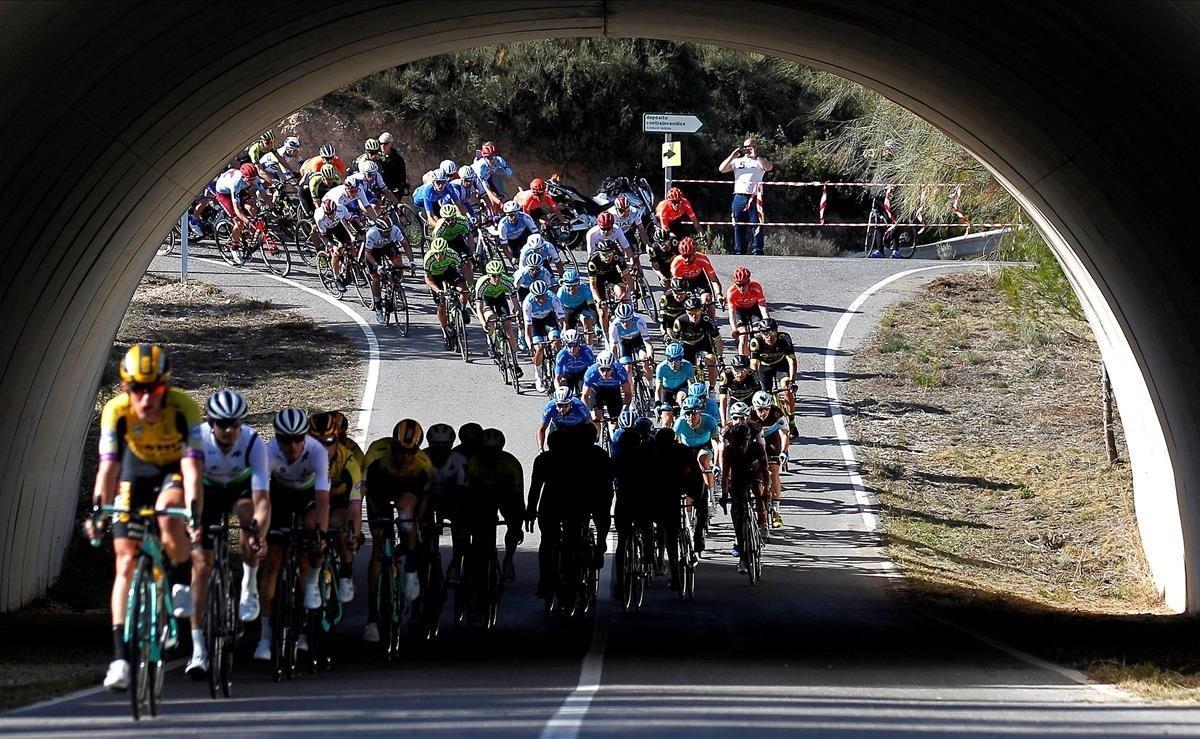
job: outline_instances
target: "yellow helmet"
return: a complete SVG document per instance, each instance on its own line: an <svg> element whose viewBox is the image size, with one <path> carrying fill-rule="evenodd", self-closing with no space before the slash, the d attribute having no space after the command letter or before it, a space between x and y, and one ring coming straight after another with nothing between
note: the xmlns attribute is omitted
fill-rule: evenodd
<svg viewBox="0 0 1200 739"><path fill-rule="evenodd" d="M410 450L414 450L419 448L423 440L424 432L420 424L415 420L406 418L397 423L393 431L393 438L400 448Z"/></svg>
<svg viewBox="0 0 1200 739"><path fill-rule="evenodd" d="M131 346L124 356L119 369L121 380L125 382L148 383L165 383L171 380L171 369L170 362L167 352L160 345L143 343Z"/></svg>
<svg viewBox="0 0 1200 739"><path fill-rule="evenodd" d="M309 434L319 440L329 443L341 440L346 419L341 411L334 410L325 412L314 413L310 417Z"/></svg>

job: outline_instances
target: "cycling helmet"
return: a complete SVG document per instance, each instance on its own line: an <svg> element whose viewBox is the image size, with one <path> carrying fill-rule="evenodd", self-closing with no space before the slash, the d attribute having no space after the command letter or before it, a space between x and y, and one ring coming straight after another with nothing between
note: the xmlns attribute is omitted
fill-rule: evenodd
<svg viewBox="0 0 1200 739"><path fill-rule="evenodd" d="M438 252L450 251L449 243L443 237L436 237L430 242L429 251Z"/></svg>
<svg viewBox="0 0 1200 739"><path fill-rule="evenodd" d="M684 358L685 350L682 344L676 342L672 342L666 347L665 354L666 360L669 362L674 362L682 360Z"/></svg>
<svg viewBox="0 0 1200 739"><path fill-rule="evenodd" d="M525 247L531 249L535 249L539 250L543 248L546 242L544 238L539 234L534 233L529 236L526 241Z"/></svg>
<svg viewBox="0 0 1200 739"><path fill-rule="evenodd" d="M746 266L738 266L733 273L733 281L739 285L748 283L751 277L751 272Z"/></svg>
<svg viewBox="0 0 1200 739"><path fill-rule="evenodd" d="M624 212L630 209L630 205L628 197L624 194L619 194L614 201L614 205L619 212Z"/></svg>
<svg viewBox="0 0 1200 739"><path fill-rule="evenodd" d="M459 442L466 447L470 447L478 442L483 430L480 424L473 422L469 422L460 426L458 432Z"/></svg>
<svg viewBox="0 0 1200 739"><path fill-rule="evenodd" d="M648 418L644 416L640 416L633 422L632 430L638 433L644 437L649 437L654 430L654 423Z"/></svg>
<svg viewBox="0 0 1200 739"><path fill-rule="evenodd" d="M456 439L456 435L453 427L443 423L439 423L430 427L427 432L427 440L430 446L437 446L435 445L447 446L452 445Z"/></svg>
<svg viewBox="0 0 1200 739"><path fill-rule="evenodd" d="M270 144L274 142L275 138L273 131L268 130L261 134L260 139L263 143Z"/></svg>
<svg viewBox="0 0 1200 739"><path fill-rule="evenodd" d="M760 321L758 324L760 331L778 331L778 322L773 318L767 318Z"/></svg>
<svg viewBox="0 0 1200 739"><path fill-rule="evenodd" d="M565 285L577 285L581 282L579 272L574 268L568 268L563 273L561 282Z"/></svg>
<svg viewBox="0 0 1200 739"><path fill-rule="evenodd" d="M370 153L378 153L381 149L379 140L372 138L368 138L364 144L364 151Z"/></svg>
<svg viewBox="0 0 1200 739"><path fill-rule="evenodd" d="M392 225L387 215L380 215L380 217L371 222L373 226L383 231L390 231Z"/></svg>
<svg viewBox="0 0 1200 739"><path fill-rule="evenodd" d="M319 173L321 177L327 181L336 181L339 176L335 167L330 164L325 164L320 168Z"/></svg>
<svg viewBox="0 0 1200 739"><path fill-rule="evenodd" d="M254 164L247 163L240 166L240 171L241 175L247 178L253 179L258 177L258 171Z"/></svg>
<svg viewBox="0 0 1200 739"><path fill-rule="evenodd" d="M768 408L773 405L773 400L771 395L764 391L757 391L752 398L752 406L756 409Z"/></svg>
<svg viewBox="0 0 1200 739"><path fill-rule="evenodd" d="M634 319L634 310L632 306L627 303L622 303L616 306L614 313L615 318L619 321L626 321Z"/></svg>
<svg viewBox="0 0 1200 739"><path fill-rule="evenodd" d="M442 218L451 218L459 214L459 211L457 206L451 203L445 203L440 206L439 213Z"/></svg>
<svg viewBox="0 0 1200 739"><path fill-rule="evenodd" d="M570 387L557 387L554 392L554 402L559 405L564 405L570 402L573 397L573 393Z"/></svg>
<svg viewBox="0 0 1200 739"><path fill-rule="evenodd" d="M481 146L481 150L480 152L482 157L491 157L497 155L497 149L493 142L486 142Z"/></svg>
<svg viewBox="0 0 1200 739"><path fill-rule="evenodd" d="M516 214L521 211L520 205L516 201L508 200L502 206L502 212L507 215Z"/></svg>
<svg viewBox="0 0 1200 739"><path fill-rule="evenodd" d="M535 269L541 266L543 262L543 258L541 254L537 252L532 251L525 254L522 260L522 266L533 268Z"/></svg>
<svg viewBox="0 0 1200 739"><path fill-rule="evenodd" d="M683 410L688 411L703 410L704 402L701 398L694 396L688 396L683 403Z"/></svg>
<svg viewBox="0 0 1200 739"><path fill-rule="evenodd" d="M119 370L122 381L132 383L165 383L171 380L171 367L169 358L165 350L157 344L142 343L130 346L123 358Z"/></svg>
<svg viewBox="0 0 1200 739"><path fill-rule="evenodd" d="M223 421L240 420L248 416L248 405L243 395L236 391L228 389L223 389L210 396L206 404L206 412L210 421Z"/></svg>
<svg viewBox="0 0 1200 739"><path fill-rule="evenodd" d="M708 387L706 383L702 382L692 382L688 388L688 396L691 397L705 398L708 394Z"/></svg>
<svg viewBox="0 0 1200 739"><path fill-rule="evenodd" d="M703 307L701 299L693 294L684 301L684 307L686 311L699 310Z"/></svg>
<svg viewBox="0 0 1200 739"><path fill-rule="evenodd" d="M306 435L309 428L309 417L303 410L294 407L284 406L277 413L274 418L273 423L277 436L289 436L296 437Z"/></svg>
<svg viewBox="0 0 1200 739"><path fill-rule="evenodd" d="M637 418L637 415L632 407L626 407L621 410L618 417L618 426L624 429L628 429L632 427Z"/></svg>
<svg viewBox="0 0 1200 739"><path fill-rule="evenodd" d="M485 451L496 452L502 451L506 440L504 434L499 429L493 428L488 428L483 431L481 438L481 446Z"/></svg>
<svg viewBox="0 0 1200 739"><path fill-rule="evenodd" d="M347 191L348 192L352 191L356 191L360 188L360 184L359 180L352 176L345 179L344 185Z"/></svg>
<svg viewBox="0 0 1200 739"><path fill-rule="evenodd" d="M485 271L487 275L504 275L506 271L504 263L499 260L490 260L485 267Z"/></svg>
<svg viewBox="0 0 1200 739"><path fill-rule="evenodd" d="M392 435L393 439L401 449L411 450L415 450L419 448L423 440L424 432L420 424L416 421L410 418L406 418L397 423L393 430Z"/></svg>
<svg viewBox="0 0 1200 739"><path fill-rule="evenodd" d="M742 445L746 443L750 440L750 429L745 423L738 423L725 432L725 439L730 443L736 446ZM734 414L731 409L731 416ZM738 405L745 405L739 403Z"/></svg>
<svg viewBox="0 0 1200 739"><path fill-rule="evenodd" d="M687 281L681 278L672 278L670 282L670 289L674 291L685 291L688 289L688 285Z"/></svg>
<svg viewBox="0 0 1200 739"><path fill-rule="evenodd" d="M666 195L666 199L670 201L675 202L682 200L683 195L682 191L677 187L672 187L667 191Z"/></svg>
<svg viewBox="0 0 1200 739"><path fill-rule="evenodd" d="M530 183L530 190L534 193L540 195L546 191L546 185L545 181L539 178L535 178Z"/></svg>
<svg viewBox="0 0 1200 739"><path fill-rule="evenodd" d="M374 160L368 159L358 161L357 168L360 175L372 175L378 172L379 166Z"/></svg>
<svg viewBox="0 0 1200 739"><path fill-rule="evenodd" d="M466 181L474 181L477 179L474 171L469 165L463 165L458 170L459 179Z"/></svg>
<svg viewBox="0 0 1200 739"><path fill-rule="evenodd" d="M736 420L740 420L744 419L749 415L750 407L743 402L737 401L732 404L729 409L729 418Z"/></svg>
<svg viewBox="0 0 1200 739"><path fill-rule="evenodd" d="M615 221L613 214L606 211L599 213L596 219L597 224L602 230L606 231L610 230L614 227Z"/></svg>
<svg viewBox="0 0 1200 739"><path fill-rule="evenodd" d="M284 147L285 149L298 150L301 146L301 142L296 136L292 136L285 139Z"/></svg>
<svg viewBox="0 0 1200 739"><path fill-rule="evenodd" d="M308 434L327 444L337 441L341 433L341 422L342 414L337 411L316 413L310 416L309 421Z"/></svg>
<svg viewBox="0 0 1200 739"><path fill-rule="evenodd" d="M601 352L597 357L597 363L599 367L604 369L611 368L614 366L616 359L614 355L611 351L606 350Z"/></svg>
<svg viewBox="0 0 1200 739"><path fill-rule="evenodd" d="M568 329L562 333L562 341L569 347L579 346L580 342L578 330L574 329Z"/></svg>
<svg viewBox="0 0 1200 739"><path fill-rule="evenodd" d="M679 242L678 251L681 256L688 257L696 253L696 245L694 239L691 237L685 237Z"/></svg>
<svg viewBox="0 0 1200 739"><path fill-rule="evenodd" d="M325 159L329 159L336 156L336 150L333 144L323 144L319 150L319 156Z"/></svg>
<svg viewBox="0 0 1200 739"><path fill-rule="evenodd" d="M337 207L337 203L333 200L329 199L324 199L321 204L322 208L325 213L330 214L334 213Z"/></svg>
<svg viewBox="0 0 1200 739"><path fill-rule="evenodd" d="M457 172L459 166L452 160L442 160L439 166L439 170L449 178Z"/></svg>
<svg viewBox="0 0 1200 739"><path fill-rule="evenodd" d="M432 177L432 181L435 183L442 184L448 183L449 179L448 174L444 172L440 170L434 170Z"/></svg>
<svg viewBox="0 0 1200 739"><path fill-rule="evenodd" d="M750 361L747 356L740 354L735 354L730 361L730 366L735 370L748 370L750 366Z"/></svg>
<svg viewBox="0 0 1200 739"><path fill-rule="evenodd" d="M384 132L379 135L378 140L381 145L393 142L393 136L388 132Z"/></svg>
<svg viewBox="0 0 1200 739"><path fill-rule="evenodd" d="M530 285L529 292L534 296L538 298L545 297L548 293L548 287L545 281L541 280L536 280Z"/></svg>
<svg viewBox="0 0 1200 739"><path fill-rule="evenodd" d="M616 251L617 245L615 241L609 240L604 240L599 242L597 247L598 251L605 253L612 253Z"/></svg>

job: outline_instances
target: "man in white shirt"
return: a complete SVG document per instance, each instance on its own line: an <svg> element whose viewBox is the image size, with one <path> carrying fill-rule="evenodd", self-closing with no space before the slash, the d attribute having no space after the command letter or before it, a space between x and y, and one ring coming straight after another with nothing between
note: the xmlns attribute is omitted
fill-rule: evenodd
<svg viewBox="0 0 1200 739"><path fill-rule="evenodd" d="M722 162L719 167L720 173L734 173L734 194L732 204L732 218L734 225L734 254L746 254L748 245L750 254L763 255L763 231L753 225L759 223L755 197L761 185L764 174L773 170L773 164L766 158L758 154L756 141L750 137L743 142L742 146L734 149Z"/></svg>

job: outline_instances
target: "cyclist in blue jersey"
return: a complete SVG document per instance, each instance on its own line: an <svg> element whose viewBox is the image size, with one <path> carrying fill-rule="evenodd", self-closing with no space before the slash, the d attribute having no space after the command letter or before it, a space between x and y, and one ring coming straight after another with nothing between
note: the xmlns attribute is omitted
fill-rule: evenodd
<svg viewBox="0 0 1200 739"><path fill-rule="evenodd" d="M631 304L621 303L614 309L614 318L609 325L607 346L619 359L623 365L630 365L635 361L642 362L642 376L648 380L654 375L653 367L654 349L645 320L636 314Z"/></svg>
<svg viewBox="0 0 1200 739"><path fill-rule="evenodd" d="M539 228L535 220L521 209L520 205L514 201L506 201L502 207L503 214L497 225L497 234L500 247L508 249L514 262L519 262L521 246L527 243L528 237L539 233Z"/></svg>
<svg viewBox="0 0 1200 739"><path fill-rule="evenodd" d="M720 419L720 409L719 402L712 396L712 392L707 383L701 382L692 382L688 388L688 396L701 398L703 404L702 409L704 413Z"/></svg>
<svg viewBox="0 0 1200 739"><path fill-rule="evenodd" d="M517 292L518 300L523 302L528 295L533 282L541 281L552 287L556 282L554 276L544 267L541 255L537 253L530 253L525 255L521 262L521 266L513 275L512 280Z"/></svg>
<svg viewBox="0 0 1200 739"><path fill-rule="evenodd" d="M683 417L676 421L674 430L680 441L695 452L699 463L704 473L705 483L711 488L713 484L714 443L718 438L720 423L717 418L704 412L705 402L698 397L688 397L683 403ZM706 521L707 519L698 516L697 520Z"/></svg>
<svg viewBox="0 0 1200 739"><path fill-rule="evenodd" d="M515 177L513 170L506 160L500 156L494 143L489 141L482 144L478 154L472 163L471 167L475 172L488 199L493 213L506 198L503 177Z"/></svg>
<svg viewBox="0 0 1200 739"><path fill-rule="evenodd" d="M587 406L566 387L560 387L555 390L554 397L547 402L543 409L541 422L536 437L539 449L544 449L547 431L577 430L591 435L592 427Z"/></svg>
<svg viewBox="0 0 1200 739"><path fill-rule="evenodd" d="M576 329L581 323L587 344L592 344L597 316L597 310L594 296L589 285L583 284L578 271L573 268L568 268L563 272L561 285L557 294L565 312L565 328Z"/></svg>
<svg viewBox="0 0 1200 739"><path fill-rule="evenodd" d="M683 345L673 341L665 350L665 359L656 366L654 375L656 397L663 411L663 426L673 426L676 415L688 391L688 387L695 371L694 365L685 358Z"/></svg>
<svg viewBox="0 0 1200 739"><path fill-rule="evenodd" d="M607 350L598 354L596 362L585 372L583 380L583 401L591 409L598 435L602 433L602 424L604 420L604 412L606 409L610 425L615 424L622 408L628 408L631 404L633 395L629 373L618 363L614 354Z"/></svg>
<svg viewBox="0 0 1200 739"><path fill-rule="evenodd" d="M447 174L439 170L435 170L432 181L417 188L413 193L412 197L414 205L422 212L430 228L435 228L440 214L440 206L444 204L454 204L462 214L474 220L474 209L468 201L461 186L455 183L451 183Z"/></svg>
<svg viewBox="0 0 1200 739"><path fill-rule="evenodd" d="M557 276L562 274L562 264L561 257L557 248L553 243L546 241L541 234L531 234L520 251L522 262L527 254L536 253L542 257L542 264Z"/></svg>
<svg viewBox="0 0 1200 739"><path fill-rule="evenodd" d="M566 329L562 335L564 348L560 349L555 358L555 382L558 387L568 387L578 393L586 370L595 362L595 356L590 346L585 345L576 329Z"/></svg>
<svg viewBox="0 0 1200 739"><path fill-rule="evenodd" d="M556 296L550 292L546 282L539 280L532 283L529 288L529 293L522 303L522 311L524 319L527 345L533 348L533 359L537 372L536 386L539 392L545 392L553 379L545 376L542 365L544 352L543 343L550 343L552 351L557 351L557 345L563 313L563 309Z"/></svg>

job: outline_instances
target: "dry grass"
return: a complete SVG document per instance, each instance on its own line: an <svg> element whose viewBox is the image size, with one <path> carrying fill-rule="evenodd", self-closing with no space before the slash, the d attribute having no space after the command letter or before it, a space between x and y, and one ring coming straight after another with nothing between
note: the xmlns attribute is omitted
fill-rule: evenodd
<svg viewBox="0 0 1200 739"><path fill-rule="evenodd" d="M271 418L281 404L294 404L304 408L357 410L365 371L349 338L313 323L310 319L263 302L245 299L201 283L180 284L157 276L145 275L120 327L96 400L96 414L89 431L80 489L79 516L90 507L90 491L96 465L94 451L98 437L98 414L104 403L117 392L116 365L129 344L145 340L164 344L171 353L176 384L202 403L214 390L228 386L245 393L252 411L249 421L268 438L272 435ZM19 612L0 619L0 710L43 699L86 685L98 683L110 657L108 594L111 588L111 545L96 550L77 538L70 545L61 577L42 600Z"/></svg>

